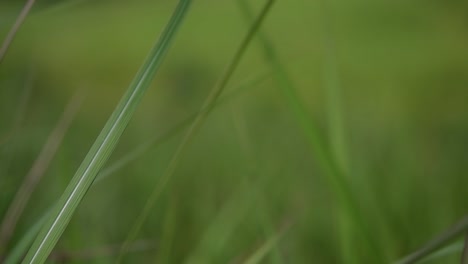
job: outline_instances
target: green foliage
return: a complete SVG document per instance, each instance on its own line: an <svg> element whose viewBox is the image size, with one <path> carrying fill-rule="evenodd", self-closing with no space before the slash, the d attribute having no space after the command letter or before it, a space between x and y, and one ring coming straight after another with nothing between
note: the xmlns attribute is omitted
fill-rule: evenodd
<svg viewBox="0 0 468 264"><path fill-rule="evenodd" d="M33 256L43 241L47 245L40 254L42 262L51 253L48 262L87 263L110 263L118 259L126 263L396 263L458 263L466 245L458 241L467 228L466 219L451 227L466 214L466 176L468 118L466 107L468 92L465 4L459 1L389 1L355 0L317 1L295 0L277 2L258 32L252 24L265 0L195 1L178 34L177 41L165 43L171 48L163 67L157 68L158 60L145 75L141 62L152 45L155 29L163 28L174 9L173 1L38 1L17 31L0 66L0 213L3 217L23 180L39 155L66 102L76 89L87 90L85 101L41 179L7 243L0 238L0 261L19 264L41 229L25 263ZM0 38L4 40L26 1L0 2ZM117 108L123 118L114 113L104 129L103 125L114 110L128 82L138 68L142 68ZM125 112L124 101L131 97L132 88L136 96ZM71 196L73 185L80 181L84 184ZM239 49L239 44L250 27L251 32ZM112 123L118 119L122 124L112 130ZM51 227L54 219L60 222L57 229ZM150 241L152 246L142 246L141 241ZM102 129L95 146L91 144ZM231 58L228 71L222 70ZM159 77L151 82L156 69ZM61 207L67 213L59 217Z"/></svg>

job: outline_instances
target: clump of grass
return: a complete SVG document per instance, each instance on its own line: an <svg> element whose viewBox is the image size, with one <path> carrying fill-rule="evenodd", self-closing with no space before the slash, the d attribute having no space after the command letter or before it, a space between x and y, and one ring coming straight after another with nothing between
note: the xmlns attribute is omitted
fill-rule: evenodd
<svg viewBox="0 0 468 264"><path fill-rule="evenodd" d="M74 212L90 187L99 171L103 166L111 154L119 139L144 95L157 71L174 38L176 32L183 20L192 1L188 0L181 0L175 10L165 29L140 70L117 106L101 132L55 207L52 212L51 216L42 228L35 241L23 261L23 263L43 263L47 258L57 242L71 218Z"/></svg>
<svg viewBox="0 0 468 264"><path fill-rule="evenodd" d="M299 124L310 145L304 148L310 147L328 182L325 185L333 196L337 196L338 222L345 228L340 230L340 241L344 249L344 255L338 258L348 263L360 263L364 262L379 263L388 262L384 253L392 252L391 244L398 244L398 248L408 246L408 237L394 232L392 241L385 240L385 237L378 237L378 229L374 230L366 223L367 217L360 202L373 203L365 193L359 193L350 188L353 171L347 150L343 120L339 78L337 74L336 56L333 42L329 36L325 36L324 47L324 83L327 101L327 108L328 138L323 136L316 122L311 116L301 97L297 91L295 80L288 74L287 61L282 61L275 50L273 43L265 35L260 33L260 42L265 53L265 60L269 62L278 86L283 92L283 98L287 101L293 116ZM120 254L120 260L128 250L129 253L136 244L132 242L136 237L149 211L173 174L175 170L185 147L189 144L191 139L216 104L220 104L223 86L219 84L199 112L188 118L167 132L150 139L125 155L115 163L101 171L99 168L103 166L113 149L124 129L120 127L116 132L106 126L101 135L105 134L106 130L114 135L107 144L101 136L93 147L94 154L90 153L83 164L87 163L91 166L93 160L92 155L98 155L102 146L102 155L96 162L96 167L92 168L87 175L76 173L71 185L82 182L78 195L73 196L70 187L55 207L51 210L43 210L44 217L38 219L25 235L19 237L20 241L9 254L6 263L19 263L24 254L41 227L45 226L28 256L35 254L41 249L39 243L47 243L47 248L41 254L40 259L34 261L43 262L56 243L58 238L70 219L73 212L91 184L104 179L139 157L150 148L156 147L162 142L182 132L190 126L166 171L158 180L157 186L127 240L123 245L113 244L110 255ZM247 211L253 204L257 210L251 215L261 217L262 233L264 237L253 243L245 243L247 238L239 236L239 240L243 240L243 249L234 262L240 259L248 263L260 263L271 253L271 263L281 263L281 256L275 260L274 254L289 254L286 258L296 259L297 255L290 252L300 252L305 255L298 258L308 260L312 257L307 250L310 245L308 240L302 245L305 249L290 251L292 245L296 246L297 239L302 240L307 239L309 234L305 234L288 241L284 248L279 248L280 240L284 235L284 229L277 232L274 227L275 222L265 210L269 206L276 206L262 189L266 185L264 181L253 182L248 179L246 185L242 185L222 208L201 237L199 244L189 244L193 248L188 257L190 261L203 263L209 260L222 258L222 250L236 246L229 244L236 233L245 216L249 216ZM398 263L426 263L431 262L442 256L458 257L460 251L462 255L461 263L467 263L468 246L467 242L448 245L451 241L465 233L468 225L466 220L462 220L462 224L457 226L456 230L450 230L435 239L430 241L420 249L413 252ZM158 258L163 263L167 263L176 249L183 249L184 245L180 248L179 239L185 239L189 241L193 238L186 234L178 234L180 221L178 217L181 207L177 200L177 189L171 196L163 229L163 234L160 239L157 252ZM76 258L75 261L83 261L83 250L72 251L64 251L67 259ZM245 150L257 143L246 139L245 131L240 131L241 149ZM258 174L257 162L248 149L245 154L251 162L253 174ZM338 249L329 249L330 245L324 245L331 251L324 254L326 259L332 259L336 257ZM314 208L306 203L317 196L315 195L299 197L308 209ZM314 228L316 223L311 209L308 213L314 220L307 223L307 232ZM11 133L0 139L0 145L7 142L18 126L14 125ZM130 117L124 117L123 121L115 118L107 124L116 121L124 128ZM87 257L94 258L102 248L96 246ZM146 76L139 74L141 80L145 79L150 80L157 70L156 65L154 71ZM324 235L327 243L333 241L332 234L327 230ZM130 116L140 99L136 98L133 105L127 109ZM401 205L413 196L401 194ZM60 221L62 226L55 228L51 219L55 221ZM139 84L134 84L135 91L139 85L144 87L148 84L143 81ZM70 199L73 199L73 204L66 208L64 207ZM63 255L58 251L52 251L52 256ZM291 193L287 193L281 200L290 198ZM260 157L270 163L268 155ZM0 62L6 53L0 52ZM328 28L324 28L324 34L330 33ZM392 169L391 165L386 165L384 169ZM353 182L353 187L357 186L362 183ZM54 236L51 240L47 237L50 233ZM365 164L372 167L372 160ZM258 245L257 241L264 241L264 244ZM62 218L61 212L68 214ZM197 178L201 185L206 184ZM230 78L226 77L224 86ZM316 239L316 233L312 233L313 238ZM84 168L82 164L81 172L85 172ZM196 204L202 208L205 204ZM407 183L399 184L402 188ZM0 251L5 249L0 244ZM69 0L66 4L76 2ZM355 250L359 247L365 248L361 250ZM405 214L404 210L397 213ZM143 97L142 92L137 97ZM3 165L2 171L7 171ZM304 192L303 188L297 192ZM313 244L313 251L317 244ZM250 15L246 15L250 18L255 19ZM322 204L329 205L327 201ZM34 1L28 0L28 4ZM386 222L391 223L392 219ZM390 246L385 247L386 243Z"/></svg>
<svg viewBox="0 0 468 264"><path fill-rule="evenodd" d="M310 115L297 92L297 88L271 42L263 32L259 32L258 36L260 44L263 50L264 59L268 62L275 77L277 84L281 90L295 118L303 130L318 163L325 175L333 194L337 196L340 209L345 222L349 220L353 224L353 229L362 234L366 245L368 256L368 260L379 263L384 261L383 253L377 246L377 241L366 224L364 214L359 209L357 196L351 189L346 173L345 164L347 163L346 158L344 138L342 128L342 116L338 106L336 105L340 104L339 97L339 90L336 70L333 66L332 50L325 54L328 63L326 68L327 78L329 82L329 94L330 108L334 108L329 115L332 140L335 140L331 147L328 146L317 125ZM238 0L239 6L243 14L247 19L251 19L251 13L250 8L245 0Z"/></svg>
<svg viewBox="0 0 468 264"><path fill-rule="evenodd" d="M116 172L117 172L133 161L135 161L150 149L153 148L157 148L183 131L195 118L197 114L193 114L170 129L147 140L128 152L123 156L118 159L98 173L94 184L98 184L110 178ZM11 264L18 263L25 252L32 242L47 218L49 218L53 207L44 211L43 216L36 221L21 238L20 240L9 253L5 261L5 263ZM216 103L215 107L221 106L229 102L234 98L245 92L250 88L256 88L262 82L271 77L269 73L259 75L259 76L245 82L228 94L221 97Z"/></svg>
<svg viewBox="0 0 468 264"><path fill-rule="evenodd" d="M136 220L127 237L117 262L120 262L123 258L127 249L127 247L137 236L144 222L152 208L175 171L181 156L197 131L211 110L215 105L216 101L224 90L241 60L253 38L256 34L269 11L276 0L268 0L259 14L251 26L247 34L240 45L218 82L211 91L177 148L162 176L161 176Z"/></svg>

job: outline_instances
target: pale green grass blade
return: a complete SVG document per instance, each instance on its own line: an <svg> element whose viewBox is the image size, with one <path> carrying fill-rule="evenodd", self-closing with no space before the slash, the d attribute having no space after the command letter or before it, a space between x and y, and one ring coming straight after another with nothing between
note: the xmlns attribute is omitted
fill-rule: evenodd
<svg viewBox="0 0 468 264"><path fill-rule="evenodd" d="M0 48L0 65L3 60L4 59L8 49L13 41L16 34L19 29L28 15L31 9L35 2L35 0L28 0L21 11L4 40Z"/></svg>
<svg viewBox="0 0 468 264"><path fill-rule="evenodd" d="M75 117L81 104L83 98L82 94L77 93L72 98L65 109L55 127L49 135L46 142L40 152L24 179L14 197L10 203L2 221L0 228L0 255L3 255L4 251L8 245L9 241L15 230L17 223L30 199L31 194L32 194L41 180L61 144L63 138Z"/></svg>
<svg viewBox="0 0 468 264"><path fill-rule="evenodd" d="M156 148L165 142L166 142L177 135L193 121L197 114L194 114L189 117L161 135L158 135L146 141L134 149L128 152L123 156L101 171L96 178L94 184L98 184L133 161L142 155L151 148ZM20 259L30 245L37 234L41 226L49 216L51 209L46 211L46 212L37 223L32 226L15 246L8 256L8 263L18 263ZM233 91L217 100L215 107L220 107L234 99L236 97L245 92L250 88L257 88L259 84L271 77L269 73L262 74L242 84Z"/></svg>
<svg viewBox="0 0 468 264"><path fill-rule="evenodd" d="M309 115L306 107L297 93L297 89L295 85L284 66L271 42L265 34L259 32L258 37L264 52L264 56L266 60L270 65L279 86L281 88L287 102L310 144L319 165L323 171L328 181L333 192L337 197L340 208L344 211L358 229L359 237L363 237L365 241L367 250L370 254L373 262L377 263L384 262L383 254L377 246L377 241L365 223L364 217L359 209L357 198L351 190L350 186L345 176L345 172L339 166L316 124ZM242 12L245 17L250 20L251 16L250 8L245 0L238 0L239 5Z"/></svg>
<svg viewBox="0 0 468 264"><path fill-rule="evenodd" d="M464 239L461 260L461 264L468 264L468 232L465 232L466 234Z"/></svg>
<svg viewBox="0 0 468 264"><path fill-rule="evenodd" d="M456 254L460 254L463 250L464 249L464 245L463 241L459 241L461 242L455 244L449 245L431 254L416 263L422 264L427 263L429 263L441 259L441 258ZM465 264L465 262L462 262L462 264Z"/></svg>
<svg viewBox="0 0 468 264"><path fill-rule="evenodd" d="M324 88L327 102L326 107L329 143L333 157L337 164L349 178L350 181L352 176L345 133L344 121L342 105L342 92L341 81L339 76L338 61L336 50L336 44L332 30L332 23L330 5L329 1L321 1L321 16L322 31L323 71L323 88ZM349 214L343 211L339 211L338 216L342 260L350 264L360 263L358 255L355 251L355 237L353 234L353 220Z"/></svg>
<svg viewBox="0 0 468 264"><path fill-rule="evenodd" d="M398 261L394 264L405 264L416 263L437 251L441 248L445 246L456 238L464 234L468 231L468 215L460 221L451 228L443 233L439 236L429 242L421 248Z"/></svg>
<svg viewBox="0 0 468 264"><path fill-rule="evenodd" d="M192 264L213 263L220 254L235 231L237 226L246 215L249 210L254 206L258 206L256 199L256 192L261 182L265 182L266 177L265 176L253 183L246 180L242 185L239 190L237 190L223 206L212 222L202 236L199 242L185 262L185 263Z"/></svg>
<svg viewBox="0 0 468 264"><path fill-rule="evenodd" d="M156 73L173 39L175 34L185 15L191 1L189 0L181 0L178 5L166 27L143 66L126 92L109 119L74 176L58 203L51 216L44 226L24 259L23 263L43 263L47 258L57 242L71 218L73 213L93 182L97 174L111 154L119 139L138 105Z"/></svg>
<svg viewBox="0 0 468 264"><path fill-rule="evenodd" d="M177 199L170 199L169 204L168 211L165 216L162 235L160 241L164 241L162 244L161 242L157 251L155 259L155 263L171 263L171 253L173 250L174 243L177 238L175 231L179 222L177 217L177 213L178 203Z"/></svg>
<svg viewBox="0 0 468 264"><path fill-rule="evenodd" d="M236 228L254 207L256 213L266 217L265 209L262 205L263 192L261 187L266 185L269 178L266 173L260 173L258 163L252 150L246 127L244 120L239 117L237 112L231 107L234 130L239 140L239 144L248 163L248 173L243 177L243 181L239 189L235 191L228 201L227 200L202 235L185 262L191 264L221 262L218 257L222 256L222 251L226 248L230 238L234 236ZM254 179L254 175L260 175L260 178Z"/></svg>
<svg viewBox="0 0 468 264"><path fill-rule="evenodd" d="M181 132L196 119L197 113L190 116L182 121L166 132L162 135L158 135L146 141L109 166L101 171L97 177L96 183L108 177L132 161L136 160L140 156L151 148L154 148L158 146L172 138ZM262 74L252 79L241 85L233 91L228 94L219 98L216 102L214 107L221 107L235 97L251 88L256 88L261 83L267 79L271 75L268 73L266 74ZM213 109L208 110L212 111Z"/></svg>
<svg viewBox="0 0 468 264"><path fill-rule="evenodd" d="M55 263L89 263L94 261L100 263L95 259L105 257L109 258L113 256L118 253L121 246L120 244L112 244L110 245L95 246L91 248L76 250L57 250L53 251L49 257L48 261ZM136 241L130 246L129 251L133 253L139 253L156 249L156 244L154 240L140 240Z"/></svg>
<svg viewBox="0 0 468 264"><path fill-rule="evenodd" d="M336 43L332 33L332 27L330 19L331 15L329 4L327 1L322 1L322 32L323 68L324 89L326 93L327 104L328 130L330 144L334 157L338 164L345 172L349 172L349 158L345 132L344 112L342 108L343 103L342 94L343 93L341 84L340 75L338 67L338 60L336 52Z"/></svg>
<svg viewBox="0 0 468 264"><path fill-rule="evenodd" d="M38 220L35 222L21 238L20 240L10 252L5 260L4 264L15 264L20 263L24 255L27 250L31 245L39 232L41 228L49 217L52 207Z"/></svg>
<svg viewBox="0 0 468 264"><path fill-rule="evenodd" d="M219 81L212 90L195 118L175 152L167 167L144 206L142 211L136 220L130 232L122 249L122 253L118 258L117 262L121 261L126 250L126 245L135 239L149 213L163 190L174 173L181 156L183 152L210 111L214 106L217 99L224 89L231 78L240 61L252 40L273 4L276 0L268 0L239 47L230 63Z"/></svg>
<svg viewBox="0 0 468 264"><path fill-rule="evenodd" d="M276 246L284 235L288 228L284 228L278 232L269 239L250 256L244 263L247 264L254 264L261 263L261 262Z"/></svg>
<svg viewBox="0 0 468 264"><path fill-rule="evenodd" d="M252 148L252 141L249 135L247 123L242 112L244 107L240 106L231 106L231 112L233 121L234 129L239 139L239 144L242 150L249 168L253 171L258 171L260 161ZM263 230L265 237L271 236L275 231L271 215L267 211L268 203L263 191L258 190L254 199L257 200L257 210L255 210L258 220ZM275 264L279 264L283 263L281 252L276 244L271 251L269 262ZM251 186L252 190L257 186Z"/></svg>

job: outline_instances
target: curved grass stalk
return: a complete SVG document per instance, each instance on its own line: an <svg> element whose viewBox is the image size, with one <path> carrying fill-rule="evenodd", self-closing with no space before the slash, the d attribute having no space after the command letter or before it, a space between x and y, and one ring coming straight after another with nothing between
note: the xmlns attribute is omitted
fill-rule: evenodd
<svg viewBox="0 0 468 264"><path fill-rule="evenodd" d="M261 25L272 6L275 0L268 0L252 25L235 54L232 60L226 69L219 81L211 91L204 103L182 140L171 159L166 169L156 185L130 231L125 242L120 255L117 260L119 264L125 254L127 246L135 239L156 201L174 173L183 152L203 122L210 111L214 106L217 99L224 89L231 78L240 61L248 47Z"/></svg>
<svg viewBox="0 0 468 264"><path fill-rule="evenodd" d="M55 207L51 216L42 228L38 236L23 261L23 263L43 263L47 258L68 224L74 212L90 187L99 171L110 156L118 141L123 132L140 102L145 92L149 86L170 46L176 32L186 14L191 0L181 0L175 10L165 29L145 62L112 114L63 194Z"/></svg>
<svg viewBox="0 0 468 264"><path fill-rule="evenodd" d="M318 163L321 167L332 190L337 196L340 208L352 222L355 227L359 228L373 263L380 263L385 262L383 254L377 246L377 240L371 232L365 222L364 216L359 209L357 197L352 191L344 170L332 151L327 145L321 133L316 124L309 115L305 106L297 93L297 88L288 73L267 36L260 31L258 37L264 52L264 58L270 65L279 87L283 92L286 101L298 123L301 127L314 153ZM250 7L245 0L237 1L242 12L247 19L251 19Z"/></svg>

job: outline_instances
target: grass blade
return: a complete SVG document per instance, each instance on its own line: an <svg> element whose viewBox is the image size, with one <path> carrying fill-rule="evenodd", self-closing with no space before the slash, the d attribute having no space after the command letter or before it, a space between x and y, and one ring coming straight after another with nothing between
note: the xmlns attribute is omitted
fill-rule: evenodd
<svg viewBox="0 0 468 264"><path fill-rule="evenodd" d="M15 112L12 125L10 129L6 133L0 137L0 148L7 144L16 135L17 135L24 119L28 104L31 98L33 87L34 79L34 75L33 70L30 70L25 77L25 81L24 87L19 99L18 106Z"/></svg>
<svg viewBox="0 0 468 264"><path fill-rule="evenodd" d="M424 246L420 249L412 253L398 261L394 264L405 264L416 263L421 260L432 254L438 250L446 245L457 237L464 233L468 231L468 216L464 217L464 218L451 228L436 238L430 241Z"/></svg>
<svg viewBox="0 0 468 264"><path fill-rule="evenodd" d="M3 60L9 47L11 44L17 32L21 26L28 15L31 9L35 2L35 0L28 0L21 11L12 27L5 38L0 49L0 65Z"/></svg>
<svg viewBox="0 0 468 264"><path fill-rule="evenodd" d="M323 55L324 59L323 68L324 89L326 93L328 121L328 130L332 152L340 167L347 172L349 169L349 159L346 140L344 123L344 112L342 108L342 89L338 66L338 60L336 52L336 42L333 36L332 27L330 19L331 15L329 4L327 1L322 1L322 18L323 30L322 37Z"/></svg>
<svg viewBox="0 0 468 264"><path fill-rule="evenodd" d="M234 235L239 223L245 218L247 214L252 208L257 207L257 192L262 183L265 183L268 179L265 174L254 182L248 179L243 182L239 189L233 193L229 199L225 202L207 229L201 236L200 240L191 253L184 262L189 264L210 263L215 263L220 262L219 257L229 240Z"/></svg>
<svg viewBox="0 0 468 264"><path fill-rule="evenodd" d="M417 262L420 264L426 263L430 263L442 258L445 257L456 254L458 254L463 251L463 241L459 241L461 242L449 245L448 245L438 250L419 261Z"/></svg>
<svg viewBox="0 0 468 264"><path fill-rule="evenodd" d="M85 249L70 251L53 251L49 257L49 261L56 263L91 262L95 259L105 257L110 257L118 253L120 248L120 244L114 244L112 245L107 245ZM132 252L142 252L156 249L156 243L152 240L140 240L134 242L131 246L129 250Z"/></svg>
<svg viewBox="0 0 468 264"><path fill-rule="evenodd" d="M21 215L37 185L40 181L58 149L64 136L72 122L82 102L82 95L76 93L67 106L55 127L48 137L46 142L30 170L27 174L9 206L6 212L0 227L0 255L3 254L2 250L6 249L9 241L16 227L16 225Z"/></svg>
<svg viewBox="0 0 468 264"><path fill-rule="evenodd" d="M377 241L374 237L366 224L363 216L359 209L357 198L353 192L345 176L345 172L326 143L317 125L309 115L306 107L297 93L297 89L295 85L284 66L271 42L265 34L259 32L258 36L264 52L265 60L270 64L273 74L277 78L277 82L282 91L293 114L299 124L302 128L318 163L325 175L333 192L337 195L338 201L340 208L352 222L354 226L358 228L366 244L367 252L370 252L369 257L373 260L367 260L376 263L384 262L383 253L379 250ZM247 19L251 20L251 12L248 3L244 0L238 0L239 6L243 14Z"/></svg>
<svg viewBox="0 0 468 264"><path fill-rule="evenodd" d="M144 206L142 211L136 220L127 238L121 253L117 261L120 262L125 254L126 248L136 237L144 222L160 194L174 173L181 156L181 155L198 129L202 124L207 115L214 106L217 99L224 89L229 81L248 47L275 1L276 0L268 0L260 13L250 28L250 29L235 54L232 60L226 69L219 81L212 90L189 128L170 161L167 167Z"/></svg>
<svg viewBox="0 0 468 264"><path fill-rule="evenodd" d="M114 163L101 171L97 177L96 182L100 181L106 178L140 156L145 152L151 148L153 148L172 138L193 122L197 116L197 113L195 113L185 119L166 132L161 135L157 135L146 141L131 151ZM268 78L268 74L263 74L259 76L252 79L241 85L238 89L223 96L216 101L215 107L221 106L231 100L235 96L244 91L248 88L253 88Z"/></svg>
<svg viewBox="0 0 468 264"><path fill-rule="evenodd" d="M461 264L468 264L468 232L465 236L463 248L461 259Z"/></svg>
<svg viewBox="0 0 468 264"><path fill-rule="evenodd" d="M332 29L332 13L329 1L320 1L321 7L322 40L323 60L323 85L327 101L326 108L328 127L328 135L331 153L338 166L339 166L350 180L356 181L356 178L352 176L345 132L344 112L342 108L342 89L339 71L337 54L336 49L336 41ZM355 251L355 237L353 234L354 229L352 216L342 209L338 214L339 222L339 236L341 247L341 258L350 264L362 263Z"/></svg>
<svg viewBox="0 0 468 264"><path fill-rule="evenodd" d="M73 213L93 182L97 174L111 154L125 128L130 120L132 115L150 84L158 69L173 39L175 34L185 15L191 1L189 0L181 0L175 10L165 29L142 67L112 114L63 194L49 219L41 230L38 236L24 259L23 263L43 263L47 258L57 242L71 218Z"/></svg>
<svg viewBox="0 0 468 264"><path fill-rule="evenodd" d="M178 124L161 135L156 136L147 140L136 148L128 152L122 157L101 171L96 178L94 185L104 180L122 168L142 155L151 148L156 148L165 142L171 139L179 133L193 121L197 114L194 114L189 117ZM24 253L31 244L42 225L49 216L51 209L48 209L43 215L33 226L29 228L25 235L22 236L20 241L15 246L9 254L6 263L18 263ZM221 97L216 103L215 107L219 107L228 102L233 98L246 91L247 88L254 88L269 77L269 74L263 74L240 85L240 87L234 91Z"/></svg>
<svg viewBox="0 0 468 264"><path fill-rule="evenodd" d="M22 235L21 239L9 253L5 260L4 264L15 264L20 263L22 258L23 258L25 253L30 246L49 216L52 211L49 209L43 216L32 225L24 235Z"/></svg>
<svg viewBox="0 0 468 264"><path fill-rule="evenodd" d="M244 263L245 264L252 264L261 263L262 260L267 256L269 252L273 250L285 233L290 227L289 225L284 227L271 237L248 258Z"/></svg>

